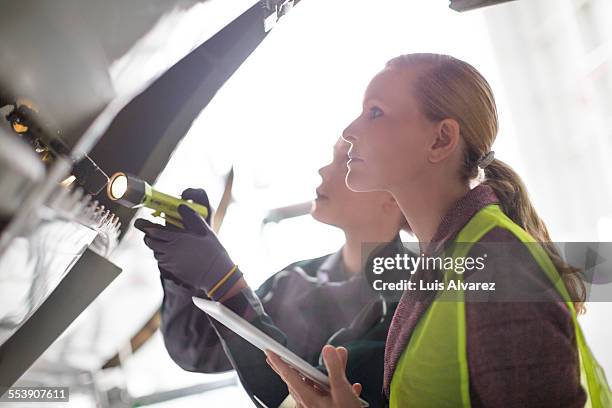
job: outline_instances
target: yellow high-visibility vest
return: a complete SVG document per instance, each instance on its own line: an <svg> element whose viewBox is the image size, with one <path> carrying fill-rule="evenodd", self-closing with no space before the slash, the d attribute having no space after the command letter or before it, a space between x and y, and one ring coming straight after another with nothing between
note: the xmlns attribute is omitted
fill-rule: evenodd
<svg viewBox="0 0 612 408"><path fill-rule="evenodd" d="M390 407L470 407L469 378L466 344L466 324L464 294L462 289L440 292L417 324L406 347L401 356L393 375L390 387ZM451 257L466 257L472 245L495 227L500 227L509 231L526 245L534 259L546 274L566 304L571 313L580 360L581 383L587 394L586 407L601 408L612 408L612 395L603 370L595 359L587 344L577 319L575 309L566 288L553 263L543 248L524 230L507 217L496 203L485 207L477 212L458 234L455 243L461 243L451 250ZM462 275L451 272L444 273L447 283L451 278L462 282Z"/></svg>

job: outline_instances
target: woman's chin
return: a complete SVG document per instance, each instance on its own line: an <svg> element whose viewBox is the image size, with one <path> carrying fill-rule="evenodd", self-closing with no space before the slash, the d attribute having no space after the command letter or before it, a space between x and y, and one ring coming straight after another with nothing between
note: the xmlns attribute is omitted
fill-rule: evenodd
<svg viewBox="0 0 612 408"><path fill-rule="evenodd" d="M333 216L327 211L320 206L317 207L315 203L315 205L310 213L313 219L324 224L334 224L330 221L333 220Z"/></svg>
<svg viewBox="0 0 612 408"><path fill-rule="evenodd" d="M322 199L318 198L313 201L311 209L310 214L314 219L320 222L325 222L326 219L329 212L328 199L324 198Z"/></svg>
<svg viewBox="0 0 612 408"><path fill-rule="evenodd" d="M355 192L367 192L380 190L376 186L374 182L361 172L357 172L354 170L349 168L346 178L346 184L349 189Z"/></svg>

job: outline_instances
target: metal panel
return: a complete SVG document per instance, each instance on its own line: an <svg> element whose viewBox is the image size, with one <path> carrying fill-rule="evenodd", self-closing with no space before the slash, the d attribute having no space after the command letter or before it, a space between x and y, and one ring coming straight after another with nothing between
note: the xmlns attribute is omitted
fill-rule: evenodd
<svg viewBox="0 0 612 408"><path fill-rule="evenodd" d="M109 261L87 249L83 255L51 294L32 316L21 326L17 332L0 347L0 392L4 393L31 365L47 348L106 287L117 277L121 270Z"/></svg>
<svg viewBox="0 0 612 408"><path fill-rule="evenodd" d="M58 135L70 149L77 148L73 155L80 157L92 147L101 133L90 131L88 141L79 139L97 116L112 102L116 105L105 120L95 126L105 128L114 116L116 108L124 105L146 87L149 83L255 3L255 0L226 1L214 0L104 0L55 0L51 1L23 0L18 2L4 2L0 16L0 61L0 86L5 96L28 99L37 108L42 127L51 135Z"/></svg>
<svg viewBox="0 0 612 408"><path fill-rule="evenodd" d="M460 12L472 10L479 8L490 6L516 0L450 0L450 3L449 7L454 10Z"/></svg>

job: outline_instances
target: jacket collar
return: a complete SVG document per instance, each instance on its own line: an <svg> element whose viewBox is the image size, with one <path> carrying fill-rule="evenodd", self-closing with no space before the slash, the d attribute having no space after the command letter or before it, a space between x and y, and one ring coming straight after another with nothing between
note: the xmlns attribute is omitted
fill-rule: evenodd
<svg viewBox="0 0 612 408"><path fill-rule="evenodd" d="M316 276L319 283L334 282L345 280L346 273L342 256L342 248L340 250L328 256L320 266L317 271Z"/></svg>
<svg viewBox="0 0 612 408"><path fill-rule="evenodd" d="M332 282L339 282L351 279L360 278L365 278L364 273L360 273L353 276L349 276L344 265L342 254L342 248L336 252L331 254L322 262L317 271L316 274L319 283ZM390 248L394 253L403 248L401 238L399 234L397 234L390 243L384 245L385 248Z"/></svg>
<svg viewBox="0 0 612 408"><path fill-rule="evenodd" d="M499 203L498 197L490 186L481 184L471 190L451 207L442 219L431 242L428 246L426 252L428 254L436 254L444 247L446 243L453 240L460 231L479 210L490 204Z"/></svg>

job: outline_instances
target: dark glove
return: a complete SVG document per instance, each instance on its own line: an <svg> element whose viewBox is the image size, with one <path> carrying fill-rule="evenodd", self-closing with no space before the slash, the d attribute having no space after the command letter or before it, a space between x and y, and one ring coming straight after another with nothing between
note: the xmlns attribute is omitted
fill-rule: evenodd
<svg viewBox="0 0 612 408"><path fill-rule="evenodd" d="M201 189L188 188L181 193L181 198L185 200L191 200L196 203L206 206L208 209L208 214L205 220L208 225L211 225L211 222L213 211L210 205L208 196L205 190L200 188Z"/></svg>
<svg viewBox="0 0 612 408"><path fill-rule="evenodd" d="M210 298L218 301L239 280L242 275L204 219L192 209L185 205L179 205L178 210L184 226L183 230L167 227L141 219L136 220L134 226L145 233L144 243L152 249L157 260L159 268L169 273L181 281L195 288L205 291ZM203 189L187 189L181 197L192 200L208 206L208 199Z"/></svg>

